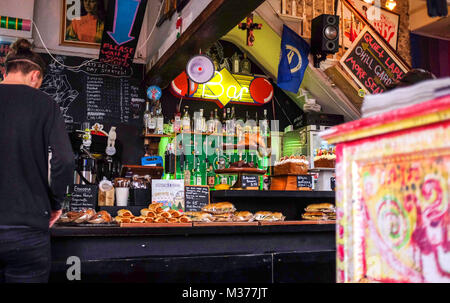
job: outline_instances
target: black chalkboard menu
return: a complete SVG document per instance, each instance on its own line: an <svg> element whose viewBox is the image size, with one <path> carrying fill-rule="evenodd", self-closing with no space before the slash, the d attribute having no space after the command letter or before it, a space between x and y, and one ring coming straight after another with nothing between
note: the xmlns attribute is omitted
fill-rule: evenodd
<svg viewBox="0 0 450 303"><path fill-rule="evenodd" d="M340 62L343 67L363 90L371 94L381 93L386 90L386 87L403 78L408 69L389 49L385 41L377 36L369 27L365 27L360 33L351 46L340 60Z"/></svg>
<svg viewBox="0 0 450 303"><path fill-rule="evenodd" d="M297 188L312 188L312 176L310 175L297 175Z"/></svg>
<svg viewBox="0 0 450 303"><path fill-rule="evenodd" d="M207 186L185 186L185 211L201 211L201 207L208 205L210 200L209 191L209 187Z"/></svg>
<svg viewBox="0 0 450 303"><path fill-rule="evenodd" d="M71 211L79 211L83 209L90 208L96 209L98 198L98 185L73 185L71 198L70 207L69 207Z"/></svg>
<svg viewBox="0 0 450 303"><path fill-rule="evenodd" d="M259 187L259 176L255 175L242 175L242 188L255 188Z"/></svg>
<svg viewBox="0 0 450 303"><path fill-rule="evenodd" d="M47 54L41 54L47 64L47 71L40 89L51 96L59 105L65 120L66 124L88 122L92 125L96 122L103 123L140 125L140 114L145 106L145 90L141 85L145 65L139 64L134 64L129 68L107 64L92 59L68 56L53 55L65 67L58 63Z"/></svg>

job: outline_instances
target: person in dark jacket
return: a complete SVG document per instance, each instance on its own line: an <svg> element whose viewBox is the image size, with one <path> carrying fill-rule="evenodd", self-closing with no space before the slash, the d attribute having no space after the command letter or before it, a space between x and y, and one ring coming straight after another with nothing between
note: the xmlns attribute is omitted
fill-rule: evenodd
<svg viewBox="0 0 450 303"><path fill-rule="evenodd" d="M58 104L46 94L38 89L42 83L45 70L45 63L42 58L31 50L31 45L26 39L19 39L11 47L5 61L6 72L4 76L4 81L0 83L0 282L48 282L51 261L49 228L55 223L61 214L61 205L73 174L74 160L72 149Z"/></svg>

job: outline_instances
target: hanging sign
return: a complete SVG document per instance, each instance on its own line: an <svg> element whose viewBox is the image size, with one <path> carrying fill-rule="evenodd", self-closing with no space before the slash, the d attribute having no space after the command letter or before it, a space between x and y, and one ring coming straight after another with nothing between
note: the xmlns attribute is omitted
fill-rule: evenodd
<svg viewBox="0 0 450 303"><path fill-rule="evenodd" d="M216 72L214 77L210 81L203 84L194 83L188 78L185 72L179 75L176 79L172 81L171 86L172 92L179 97L187 97L200 100L216 102L221 109L229 103L251 105L262 105L270 102L273 96L273 87L269 81L265 78L239 74L233 74L224 68Z"/></svg>
<svg viewBox="0 0 450 303"><path fill-rule="evenodd" d="M358 36L352 45L340 60L340 64L351 76L360 87L366 92L372 94L381 93L386 90L386 87L403 78L408 69L388 48L384 40L377 38L376 34L368 27L365 27Z"/></svg>
<svg viewBox="0 0 450 303"><path fill-rule="evenodd" d="M155 100L155 101L160 99L162 95L162 92L160 87L156 86L149 86L147 90L147 97L151 100Z"/></svg>
<svg viewBox="0 0 450 303"><path fill-rule="evenodd" d="M126 67L130 67L134 57L144 15L147 4L147 0L109 0L107 16L102 38L102 42L100 48L99 61L111 64Z"/></svg>

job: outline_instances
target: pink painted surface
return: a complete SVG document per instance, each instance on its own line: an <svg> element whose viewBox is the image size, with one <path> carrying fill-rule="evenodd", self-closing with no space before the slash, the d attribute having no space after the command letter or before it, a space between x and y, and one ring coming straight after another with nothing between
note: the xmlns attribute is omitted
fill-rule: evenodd
<svg viewBox="0 0 450 303"><path fill-rule="evenodd" d="M422 115L433 114L442 118L440 122L422 126L411 127L351 141L338 143L336 147L336 181L337 228L336 232L337 254L337 282L450 282L450 120L442 112L450 108L450 96L439 99L369 118L351 122L335 127L333 133L326 136L328 138L344 134L348 134L379 125L392 122L402 125L402 120L413 117L419 120Z"/></svg>

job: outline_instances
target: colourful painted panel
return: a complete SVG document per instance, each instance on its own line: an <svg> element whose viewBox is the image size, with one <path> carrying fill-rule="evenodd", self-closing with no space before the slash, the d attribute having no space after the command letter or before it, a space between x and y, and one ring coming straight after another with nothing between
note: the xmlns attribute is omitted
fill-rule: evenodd
<svg viewBox="0 0 450 303"><path fill-rule="evenodd" d="M450 189L449 177L450 171L450 153L446 150L439 152L415 154L398 155L373 162L362 164L359 169L359 173L362 213L364 230L362 246L363 258L363 274L367 279L384 282L450 282L450 211L448 202Z"/></svg>

